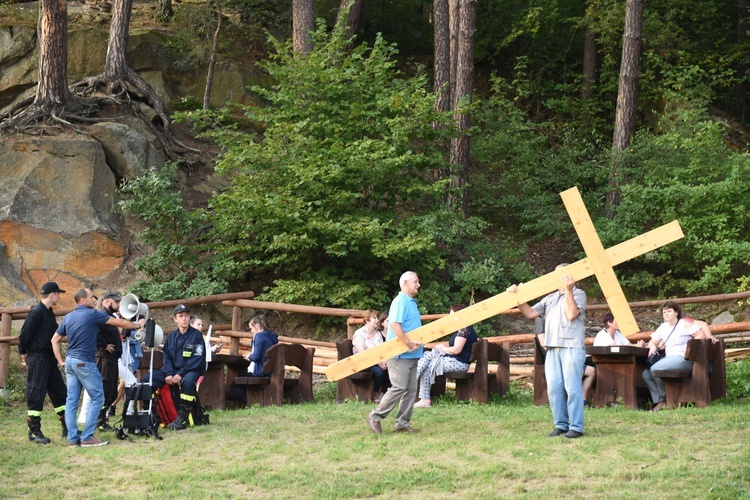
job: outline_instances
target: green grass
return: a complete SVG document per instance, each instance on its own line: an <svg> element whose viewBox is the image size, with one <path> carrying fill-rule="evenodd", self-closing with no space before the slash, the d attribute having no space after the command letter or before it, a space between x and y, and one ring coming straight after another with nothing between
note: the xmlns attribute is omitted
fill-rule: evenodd
<svg viewBox="0 0 750 500"><path fill-rule="evenodd" d="M657 498L750 498L750 404L747 399L733 404L718 402L705 409L688 408L651 413L620 408L586 409L584 438L572 440L545 437L553 427L549 407L533 407L530 394L513 390L510 396L483 406L440 400L430 409L416 409L411 423L423 432L417 435L393 434L393 415L383 421L384 435L374 435L364 420L372 405L358 403L334 404L331 385L324 385L315 404L211 412L211 425L178 432L162 431L163 441L136 437L132 442L116 440L104 448L68 449L51 410L45 410L43 429L54 442L46 447L27 442L23 407L1 406L0 457L3 467L0 497L102 498L119 497L189 498L258 496L279 498L382 497L476 498L481 497L632 497L646 495Z"/></svg>

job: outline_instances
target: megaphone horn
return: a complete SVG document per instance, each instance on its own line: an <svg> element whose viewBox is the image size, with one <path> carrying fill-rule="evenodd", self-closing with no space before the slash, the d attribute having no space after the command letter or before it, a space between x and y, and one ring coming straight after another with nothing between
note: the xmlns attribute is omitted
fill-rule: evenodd
<svg viewBox="0 0 750 500"><path fill-rule="evenodd" d="M136 295L131 293L124 296L120 303L119 312L122 317L129 320L137 316L148 317L149 309L145 303L141 303Z"/></svg>

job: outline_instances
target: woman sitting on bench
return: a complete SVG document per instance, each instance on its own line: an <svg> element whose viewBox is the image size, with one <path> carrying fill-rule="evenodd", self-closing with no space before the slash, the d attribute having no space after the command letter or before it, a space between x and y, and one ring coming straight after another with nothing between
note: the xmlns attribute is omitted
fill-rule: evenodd
<svg viewBox="0 0 750 500"><path fill-rule="evenodd" d="M662 307L662 313L664 321L652 335L648 344L650 357L657 349L665 348L665 356L649 368L643 371L642 376L650 392L654 406L652 411L661 411L666 405L666 390L664 381L660 378L653 375L651 371L660 370L692 370L694 362L684 358L688 343L691 338L700 339L709 339L714 343L719 342L711 333L705 322L682 317L682 312L678 304L669 300Z"/></svg>
<svg viewBox="0 0 750 500"><path fill-rule="evenodd" d="M448 342L439 343L430 351L425 353L419 361L417 375L420 379L419 394L420 399L413 408L426 408L431 406L430 393L431 387L434 382L436 373L455 372L467 372L469 368L469 362L473 345L478 339L473 327L469 326L453 334ZM463 304L451 306L450 313L452 314L464 308ZM438 365L442 365L440 370Z"/></svg>
<svg viewBox="0 0 750 500"><path fill-rule="evenodd" d="M380 313L372 309L368 309L363 313L364 326L355 331L352 338L352 353L356 354L376 346L384 342L384 339L381 333ZM367 369L373 373L373 401L378 402L390 385L387 369L387 363L383 361Z"/></svg>
<svg viewBox="0 0 750 500"><path fill-rule="evenodd" d="M278 336L275 332L269 331L265 317L266 316L261 315L251 318L248 324L250 330L253 334L251 352L244 358L251 362L249 363L247 376L254 377L270 377L271 373L267 374L263 373L263 367L267 358L266 353L269 348L278 343ZM246 405L246 392L244 387L237 386L233 381L230 388L231 394L240 402Z"/></svg>

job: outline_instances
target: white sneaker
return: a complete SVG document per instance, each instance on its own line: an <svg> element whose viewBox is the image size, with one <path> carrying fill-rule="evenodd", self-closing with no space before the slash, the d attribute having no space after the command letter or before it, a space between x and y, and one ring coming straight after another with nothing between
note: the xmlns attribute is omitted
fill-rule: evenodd
<svg viewBox="0 0 750 500"><path fill-rule="evenodd" d="M431 406L431 402L430 400L420 399L419 401L414 404L414 408L430 408Z"/></svg>

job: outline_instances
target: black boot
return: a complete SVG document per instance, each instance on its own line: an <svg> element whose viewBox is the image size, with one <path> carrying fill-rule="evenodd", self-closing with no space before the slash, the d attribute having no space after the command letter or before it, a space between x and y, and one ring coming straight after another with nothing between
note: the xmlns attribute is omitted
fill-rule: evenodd
<svg viewBox="0 0 750 500"><path fill-rule="evenodd" d="M100 411L99 417L97 423L97 427L99 431L104 432L111 432L115 429L109 425L107 419L107 409L103 407Z"/></svg>
<svg viewBox="0 0 750 500"><path fill-rule="evenodd" d="M180 406L177 418L171 423L166 427L172 430L182 430L186 429L189 424L188 422L189 418L192 408L192 402L188 401L180 400Z"/></svg>
<svg viewBox="0 0 750 500"><path fill-rule="evenodd" d="M58 413L58 416L60 420L61 424L62 431L61 433L62 437L67 439L68 431L68 429L65 420L65 412L63 411Z"/></svg>
<svg viewBox="0 0 750 500"><path fill-rule="evenodd" d="M27 419L28 431L28 435L29 441L32 441L38 444L49 444L51 441L42 434L41 427L41 421L40 417L29 416Z"/></svg>

